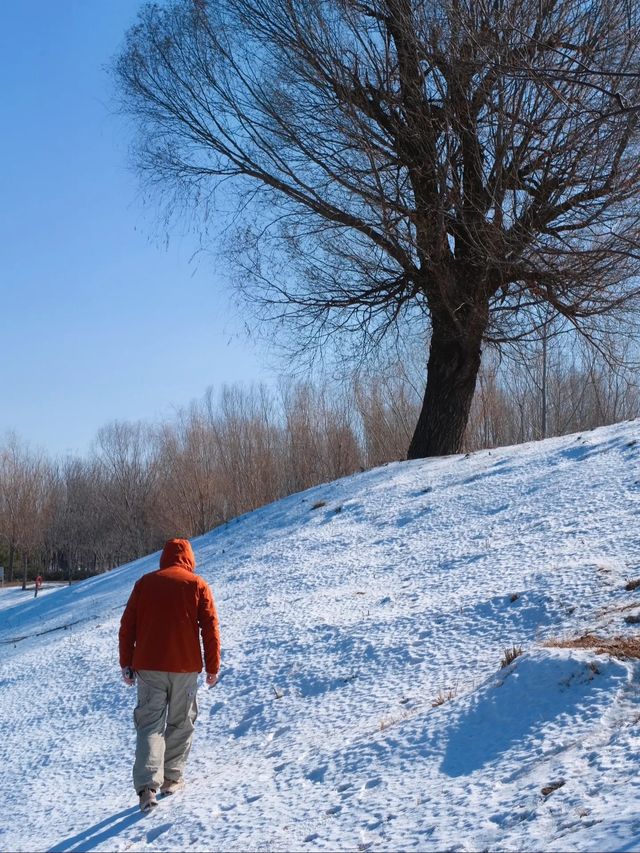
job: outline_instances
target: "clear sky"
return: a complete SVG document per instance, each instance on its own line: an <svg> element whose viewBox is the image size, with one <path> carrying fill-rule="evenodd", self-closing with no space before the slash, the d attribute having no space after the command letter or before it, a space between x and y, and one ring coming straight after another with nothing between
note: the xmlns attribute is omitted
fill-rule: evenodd
<svg viewBox="0 0 640 853"><path fill-rule="evenodd" d="M9 429L52 454L86 453L98 428L111 420L158 420L224 382L270 380L264 356L246 337L240 319L230 310L231 292L224 273L211 258L192 261L193 239L176 233L164 244L155 207L143 206L139 185L127 156L133 130L117 112L112 83L105 70L142 4L139 0L9 0L0 3L0 70L3 97L0 142L0 438Z"/></svg>

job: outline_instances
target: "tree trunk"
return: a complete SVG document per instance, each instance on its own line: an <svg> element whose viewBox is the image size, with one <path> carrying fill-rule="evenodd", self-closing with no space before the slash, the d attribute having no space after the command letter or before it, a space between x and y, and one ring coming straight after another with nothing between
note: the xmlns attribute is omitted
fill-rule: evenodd
<svg viewBox="0 0 640 853"><path fill-rule="evenodd" d="M541 424L540 435L541 439L547 438L547 344L548 330L546 324L543 331L542 346L542 369L541 392Z"/></svg>
<svg viewBox="0 0 640 853"><path fill-rule="evenodd" d="M467 424L481 360L481 346L487 320L479 320L476 314L463 333L452 327L451 322L432 313L432 331L426 388L422 408L408 452L408 459L447 455L460 452Z"/></svg>
<svg viewBox="0 0 640 853"><path fill-rule="evenodd" d="M15 547L13 541L10 543L9 554L8 577L9 582L13 582L14 566L14 561Z"/></svg>

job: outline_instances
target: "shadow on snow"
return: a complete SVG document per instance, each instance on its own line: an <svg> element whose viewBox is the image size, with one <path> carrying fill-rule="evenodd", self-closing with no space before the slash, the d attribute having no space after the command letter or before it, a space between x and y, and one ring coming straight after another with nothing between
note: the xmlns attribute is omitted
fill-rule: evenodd
<svg viewBox="0 0 640 853"><path fill-rule="evenodd" d="M148 816L140 811L137 805L110 817L81 832L62 841L49 849L46 853L72 853L72 851L89 851L101 843L115 837L123 830L128 828Z"/></svg>
<svg viewBox="0 0 640 853"><path fill-rule="evenodd" d="M544 653L531 658L523 656L513 665L497 674L479 690L469 707L462 711L448 731L446 748L440 771L453 778L468 775L501 757L510 750L516 749L524 753L521 765L527 765L544 754L562 749L562 739L555 739L565 728L568 717L575 721L569 728L575 734L600 717L603 703L609 703L616 690L616 680L621 687L626 677L625 667L617 661L593 661L567 656L563 658L552 653Z"/></svg>

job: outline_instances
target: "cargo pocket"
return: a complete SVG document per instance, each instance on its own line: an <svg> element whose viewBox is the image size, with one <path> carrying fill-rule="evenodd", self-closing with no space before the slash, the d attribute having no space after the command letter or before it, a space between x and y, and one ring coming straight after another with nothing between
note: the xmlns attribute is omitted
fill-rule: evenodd
<svg viewBox="0 0 640 853"><path fill-rule="evenodd" d="M134 723L136 730L146 726L162 713L164 705L162 694L157 690L155 690L141 678L139 673L137 673L138 695L138 701L133 713Z"/></svg>
<svg viewBox="0 0 640 853"><path fill-rule="evenodd" d="M197 686L187 692L187 699L186 718L190 723L193 728L198 715L197 692Z"/></svg>
<svg viewBox="0 0 640 853"><path fill-rule="evenodd" d="M149 696L148 690L140 689L138 696L138 702L133 712L134 722L136 730L143 724L144 706L148 704Z"/></svg>

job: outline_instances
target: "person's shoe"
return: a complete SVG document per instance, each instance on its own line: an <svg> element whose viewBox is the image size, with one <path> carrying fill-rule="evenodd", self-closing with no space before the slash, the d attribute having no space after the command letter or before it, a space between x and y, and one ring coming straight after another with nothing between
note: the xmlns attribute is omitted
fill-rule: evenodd
<svg viewBox="0 0 640 853"><path fill-rule="evenodd" d="M175 793L184 787L184 782L182 779L178 780L164 779L160 789L160 793L167 796Z"/></svg>
<svg viewBox="0 0 640 853"><path fill-rule="evenodd" d="M156 794L156 790L152 788L146 787L139 792L140 810L143 812L148 811L158 805Z"/></svg>

